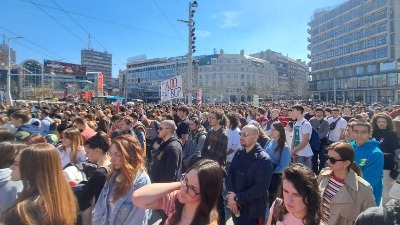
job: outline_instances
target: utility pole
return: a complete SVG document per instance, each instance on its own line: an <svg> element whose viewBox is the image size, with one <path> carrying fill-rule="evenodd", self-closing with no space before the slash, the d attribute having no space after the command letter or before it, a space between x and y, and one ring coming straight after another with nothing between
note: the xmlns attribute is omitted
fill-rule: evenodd
<svg viewBox="0 0 400 225"><path fill-rule="evenodd" d="M11 53L10 40L16 39L20 39L24 37L19 37L9 38L8 39L8 65L7 82L7 100L9 105L12 106L13 106L13 104L11 94Z"/></svg>

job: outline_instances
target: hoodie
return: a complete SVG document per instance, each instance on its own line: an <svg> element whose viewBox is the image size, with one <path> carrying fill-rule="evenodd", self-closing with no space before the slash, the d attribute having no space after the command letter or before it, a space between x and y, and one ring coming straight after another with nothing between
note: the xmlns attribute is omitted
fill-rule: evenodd
<svg viewBox="0 0 400 225"><path fill-rule="evenodd" d="M27 137L32 134L40 134L41 130L41 124L40 120L36 119L37 118L33 118L29 121L30 122L22 125L23 126L18 127L17 131L12 135L11 139L14 141L22 141Z"/></svg>
<svg viewBox="0 0 400 225"><path fill-rule="evenodd" d="M370 183L373 189L373 193L375 197L375 201L377 205L379 205L382 197L383 185L383 173L384 159L382 151L379 149L380 143L372 140L368 140L367 142L359 146L353 141L349 143L355 151L355 162L360 168L363 174L363 178Z"/></svg>
<svg viewBox="0 0 400 225"><path fill-rule="evenodd" d="M10 206L15 202L17 198L19 193L23 190L23 186L21 181L10 181L11 175L11 171L9 168L0 169L0 213Z"/></svg>

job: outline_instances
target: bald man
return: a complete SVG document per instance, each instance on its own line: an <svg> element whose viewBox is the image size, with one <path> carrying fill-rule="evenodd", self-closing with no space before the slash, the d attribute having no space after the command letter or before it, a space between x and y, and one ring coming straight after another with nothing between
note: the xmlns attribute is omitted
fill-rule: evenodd
<svg viewBox="0 0 400 225"><path fill-rule="evenodd" d="M268 203L268 191L273 172L272 164L269 156L257 142L258 136L258 130L256 126L252 125L246 125L239 134L240 134L240 143L242 147L236 152L229 169L226 181L226 186L228 193L227 197L229 207L233 214L232 218L235 225L257 225L264 220Z"/></svg>

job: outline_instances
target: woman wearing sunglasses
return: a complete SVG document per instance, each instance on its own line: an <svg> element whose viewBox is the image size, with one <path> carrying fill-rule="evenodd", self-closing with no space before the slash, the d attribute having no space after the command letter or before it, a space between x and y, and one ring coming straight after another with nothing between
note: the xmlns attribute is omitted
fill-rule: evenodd
<svg viewBox="0 0 400 225"><path fill-rule="evenodd" d="M318 182L322 197L322 210L323 214L322 219L325 224L334 225L353 225L357 217L361 212L370 207L375 206L375 199L370 184L361 177L361 171L354 161L355 155L353 148L347 143L341 142L337 142L327 147L327 155L325 156L329 167L322 170L318 178Z"/></svg>
<svg viewBox="0 0 400 225"><path fill-rule="evenodd" d="M144 186L134 192L132 200L135 205L141 208L152 209L162 209L168 217L164 225L178 224L183 225L206 225L210 224L217 225L218 215L216 208L216 204L221 191L222 186L223 172L218 163L212 160L202 159L189 168L186 174L182 175L180 182L166 183L156 183Z"/></svg>

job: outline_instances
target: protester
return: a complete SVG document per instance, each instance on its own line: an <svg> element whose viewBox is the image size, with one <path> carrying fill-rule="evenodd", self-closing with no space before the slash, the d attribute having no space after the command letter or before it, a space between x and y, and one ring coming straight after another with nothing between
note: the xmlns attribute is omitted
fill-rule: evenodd
<svg viewBox="0 0 400 225"><path fill-rule="evenodd" d="M72 127L74 128L69 128L63 131L61 135L62 135L61 143L62 143L58 148L59 153L59 157L61 161L61 165L63 169L67 164L72 163L76 163L83 162L87 160L86 153L85 154L82 138L80 131L76 128Z"/></svg>
<svg viewBox="0 0 400 225"><path fill-rule="evenodd" d="M201 123L200 119L197 117L192 117L189 121L189 128L190 132L189 135L188 140L183 148L182 171L186 171L197 157L201 157L201 152L203 148L207 133Z"/></svg>
<svg viewBox="0 0 400 225"><path fill-rule="evenodd" d="M395 150L400 149L399 140L396 134L393 130L393 123L392 119L388 114L380 113L375 115L372 119L372 138L381 143L379 147L383 154L384 158L383 183L383 190L382 205L384 205L389 201L388 194L389 191L393 185L397 177L391 177L390 174L393 169L398 169L395 166Z"/></svg>
<svg viewBox="0 0 400 225"><path fill-rule="evenodd" d="M294 124L293 133L293 138L291 146L291 151L293 162L300 163L304 164L310 168L312 168L312 159L313 153L311 147L309 143L309 139L311 138L312 130L311 124L306 120L304 119L303 115L304 111L304 107L301 105L294 105L292 108L292 116L296 118L297 122Z"/></svg>
<svg viewBox="0 0 400 225"><path fill-rule="evenodd" d="M278 187L281 183L281 176L284 169L290 165L291 161L291 156L289 148L286 142L285 130L281 122L273 122L270 129L271 133L271 139L264 148L267 154L271 157L271 161L273 166L273 172L270 186L269 187L269 205L273 205L272 204L276 197L276 192Z"/></svg>
<svg viewBox="0 0 400 225"><path fill-rule="evenodd" d="M24 188L17 200L18 201L0 215L0 224L8 225L31 224L38 224L49 225L53 224L62 225L74 225L76 220L77 212L77 204L73 193L68 184L63 177L61 164L59 160L59 156L54 146L47 144L38 144L32 145L24 149L15 159L12 168L11 180L15 181L22 180Z"/></svg>
<svg viewBox="0 0 400 225"><path fill-rule="evenodd" d="M236 151L240 148L240 134L239 136L240 131L239 124L240 124L239 119L235 114L229 113L226 115L228 119L229 127L227 130L228 140L227 149L226 156L227 154L226 163L226 170L229 170L229 166L234 156Z"/></svg>
<svg viewBox="0 0 400 225"><path fill-rule="evenodd" d="M89 128L88 122L85 118L81 117L79 117L75 119L75 121L76 127L80 130L83 142L84 142L88 139L96 134L96 132L90 126Z"/></svg>
<svg viewBox="0 0 400 225"><path fill-rule="evenodd" d="M310 123L313 129L314 129L318 132L320 143L319 149L317 151L313 151L312 166L313 171L317 174L325 167L325 161L324 156L326 152L325 151L325 146L326 148L328 142L327 137L329 130L329 124L327 120L323 118L323 108L319 107L318 106L315 110L315 117L314 117L310 119Z"/></svg>
<svg viewBox="0 0 400 225"><path fill-rule="evenodd" d="M223 172L219 164L212 160L203 159L197 162L182 175L180 182L166 183L156 183L142 187L134 193L132 202L139 207L156 210L160 209L164 211L168 218L163 225L180 224L217 225L218 215L216 208L216 204L222 188Z"/></svg>
<svg viewBox="0 0 400 225"><path fill-rule="evenodd" d="M321 218L321 200L316 177L312 170L305 165L296 163L291 165L283 171L282 178L282 183L278 191L278 196L270 209L267 225L322 225Z"/></svg>
<svg viewBox="0 0 400 225"><path fill-rule="evenodd" d="M110 173L98 199L95 208L92 223L95 225L102 225L111 224L115 225L134 224L138 224L147 225L147 222L151 214L150 210L139 209L136 205L132 204L132 198L133 192L143 186L150 184L150 179L145 171L144 165L145 159L145 153L138 140L129 135L122 135L113 139L110 151L112 167Z"/></svg>
<svg viewBox="0 0 400 225"><path fill-rule="evenodd" d="M322 197L322 202L323 222L329 225L353 225L358 215L367 208L375 206L375 199L373 194L371 185L362 178L361 170L354 161L355 155L353 148L349 144L342 142L337 142L327 147L327 162L329 167L322 170L318 178L318 182Z"/></svg>
<svg viewBox="0 0 400 225"><path fill-rule="evenodd" d="M11 171L10 167L13 165L15 157L19 154L22 149L26 147L26 145L17 143L6 142L2 142L0 145L0 194L1 192L0 199L0 213L13 204L22 190L23 186L21 181L11 181Z"/></svg>
<svg viewBox="0 0 400 225"><path fill-rule="evenodd" d="M15 128L17 128L16 132L12 134L11 140L16 141L21 141L25 138L32 134L39 134L40 132L40 121L37 119L32 119L31 116L30 112L27 110L20 109L13 112L10 116L11 123L12 123Z"/></svg>

